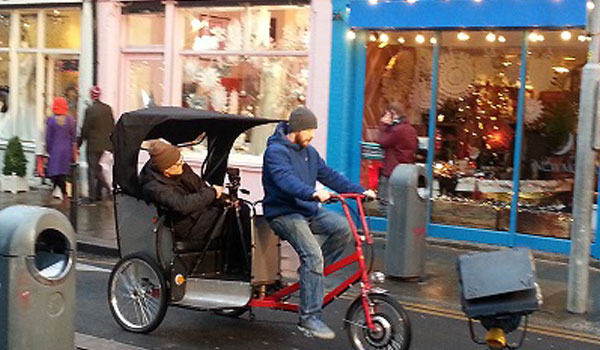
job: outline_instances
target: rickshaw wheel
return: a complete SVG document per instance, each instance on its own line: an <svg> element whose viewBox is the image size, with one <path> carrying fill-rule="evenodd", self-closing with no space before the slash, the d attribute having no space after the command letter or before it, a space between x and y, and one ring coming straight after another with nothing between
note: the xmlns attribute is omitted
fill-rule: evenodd
<svg viewBox="0 0 600 350"><path fill-rule="evenodd" d="M377 349L408 350L411 340L411 329L410 322L406 313L400 304L392 298L383 294L370 294L369 298L371 305L371 316L376 329L371 331L366 324L365 313L360 296L355 300L348 310L345 320L350 342L355 350Z"/></svg>
<svg viewBox="0 0 600 350"><path fill-rule="evenodd" d="M108 286L108 301L111 312L117 323L125 330L137 333L148 333L155 329L162 321L167 311L167 296L168 292L165 279L158 265L148 257L138 254L132 254L122 259L116 264L111 273Z"/></svg>
<svg viewBox="0 0 600 350"><path fill-rule="evenodd" d="M226 309L214 310L214 313L220 316L232 317L233 318L238 317L242 315L248 311L248 307L241 307L237 308L230 308Z"/></svg>

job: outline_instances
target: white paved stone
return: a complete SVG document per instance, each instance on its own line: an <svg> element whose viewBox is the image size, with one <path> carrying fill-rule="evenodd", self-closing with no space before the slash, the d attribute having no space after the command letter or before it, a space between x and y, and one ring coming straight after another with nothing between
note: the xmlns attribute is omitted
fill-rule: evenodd
<svg viewBox="0 0 600 350"><path fill-rule="evenodd" d="M113 340L105 339L91 336L86 334L76 333L75 336L75 341L76 349L85 350L146 350L146 349L122 343L117 342Z"/></svg>

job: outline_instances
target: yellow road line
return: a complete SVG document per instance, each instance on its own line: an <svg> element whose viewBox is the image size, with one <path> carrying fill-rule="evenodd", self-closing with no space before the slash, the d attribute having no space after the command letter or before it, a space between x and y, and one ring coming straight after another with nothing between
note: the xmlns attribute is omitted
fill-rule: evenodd
<svg viewBox="0 0 600 350"><path fill-rule="evenodd" d="M561 329L547 326L534 325L528 324L528 331L539 334L565 339L584 342L593 344L600 345L600 336L596 336L591 334ZM455 310L454 310L422 304L400 301L404 308L410 311L459 320L467 322L468 318L463 314Z"/></svg>

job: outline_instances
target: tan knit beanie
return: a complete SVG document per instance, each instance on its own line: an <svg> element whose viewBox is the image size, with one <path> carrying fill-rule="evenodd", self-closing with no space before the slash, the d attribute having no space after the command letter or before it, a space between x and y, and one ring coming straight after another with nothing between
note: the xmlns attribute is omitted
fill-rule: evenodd
<svg viewBox="0 0 600 350"><path fill-rule="evenodd" d="M148 148L149 153L151 158L151 163L154 168L159 171L163 171L169 168L178 162L181 157L181 154L178 148L172 145L166 143L159 140L156 140L151 142Z"/></svg>

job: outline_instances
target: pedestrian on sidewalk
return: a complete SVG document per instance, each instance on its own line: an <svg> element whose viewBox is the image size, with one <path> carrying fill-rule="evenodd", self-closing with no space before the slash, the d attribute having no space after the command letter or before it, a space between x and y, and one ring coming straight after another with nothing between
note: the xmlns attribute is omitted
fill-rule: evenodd
<svg viewBox="0 0 600 350"><path fill-rule="evenodd" d="M46 150L49 156L47 167L47 176L53 181L53 197L63 200L67 198L66 184L66 180L70 170L70 166L74 159L76 139L75 133L76 127L75 120L72 116L68 115L68 104L64 97L58 97L54 99L52 109L54 115L47 119L46 136Z"/></svg>
<svg viewBox="0 0 600 350"><path fill-rule="evenodd" d="M78 141L79 148L85 140L87 145L86 150L86 155L88 166L87 172L88 178L88 198L82 199L82 204L92 204L96 201L102 200L102 190L105 189L109 195L112 189L103 175L100 161L105 152L112 152L112 144L110 140L110 136L114 128L114 119L112 110L110 106L104 102L100 101L101 91L99 86L93 86L90 91L90 96L92 100L92 104L86 109L80 138Z"/></svg>
<svg viewBox="0 0 600 350"><path fill-rule="evenodd" d="M416 130L407 120L406 116L407 108L406 104L394 101L387 106L380 121L381 123L379 128L378 141L384 152L383 166L380 171L380 175L378 183L378 190L379 210L382 215L387 215L387 206L389 199L389 179L395 167L399 164L407 164L414 163L415 159L415 155L418 149L418 139Z"/></svg>

